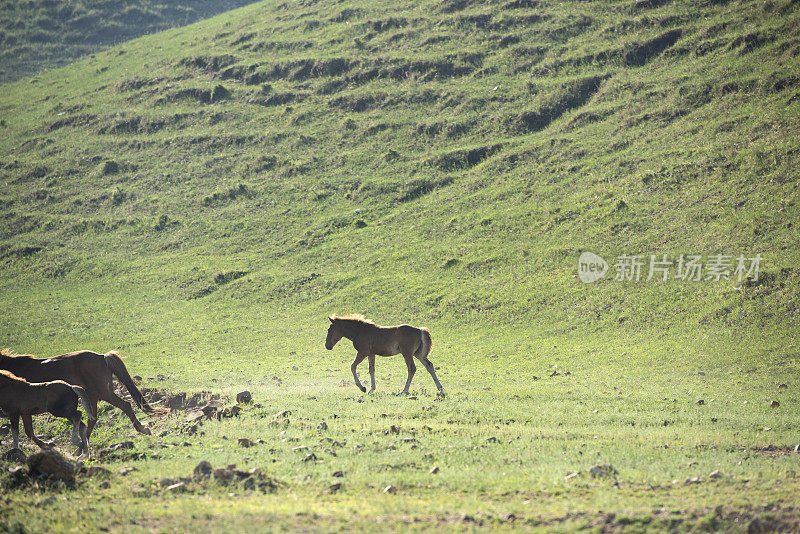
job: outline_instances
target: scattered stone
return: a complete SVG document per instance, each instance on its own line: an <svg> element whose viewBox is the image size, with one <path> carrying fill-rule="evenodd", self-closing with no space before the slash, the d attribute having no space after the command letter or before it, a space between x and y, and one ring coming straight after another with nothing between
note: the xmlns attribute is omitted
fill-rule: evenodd
<svg viewBox="0 0 800 534"><path fill-rule="evenodd" d="M572 472L565 476L565 480L569 480L577 477L578 476L578 472Z"/></svg>
<svg viewBox="0 0 800 534"><path fill-rule="evenodd" d="M776 400L772 400L770 404L770 407L775 408L780 406L780 403Z"/></svg>
<svg viewBox="0 0 800 534"><path fill-rule="evenodd" d="M118 471L119 475L124 476L128 475L130 473L139 470L135 467L131 466L127 466L123 467Z"/></svg>
<svg viewBox="0 0 800 534"><path fill-rule="evenodd" d="M328 426L324 420L317 425L317 430L322 431L328 430Z"/></svg>
<svg viewBox="0 0 800 534"><path fill-rule="evenodd" d="M100 476L107 477L111 474L110 470L104 467L96 465L92 465L85 469L86 476L91 477Z"/></svg>
<svg viewBox="0 0 800 534"><path fill-rule="evenodd" d="M209 478L213 472L213 468L209 461L203 460L194 468L193 474L195 478Z"/></svg>
<svg viewBox="0 0 800 534"><path fill-rule="evenodd" d="M164 488L164 492L176 493L180 493L186 491L186 484L183 482L178 482Z"/></svg>
<svg viewBox="0 0 800 534"><path fill-rule="evenodd" d="M343 477L343 472L341 471L336 471L331 475L334 477L339 478Z"/></svg>
<svg viewBox="0 0 800 534"><path fill-rule="evenodd" d="M213 469L213 475L214 479L222 483L226 484L233 480L235 474L232 469L224 468L220 468L216 469Z"/></svg>
<svg viewBox="0 0 800 534"><path fill-rule="evenodd" d="M413 443L417 442L416 438L412 437L406 437L401 440L405 443Z"/></svg>
<svg viewBox="0 0 800 534"><path fill-rule="evenodd" d="M241 447L248 448L254 445L254 442L248 438L240 438L239 437L238 442Z"/></svg>
<svg viewBox="0 0 800 534"><path fill-rule="evenodd" d="M304 445L300 445L298 446L293 448L292 450L295 451L306 451L308 450L308 446Z"/></svg>
<svg viewBox="0 0 800 534"><path fill-rule="evenodd" d="M201 411L206 417L208 419L216 418L218 411L219 407L211 404L208 404L201 409Z"/></svg>
<svg viewBox="0 0 800 534"><path fill-rule="evenodd" d="M411 395L407 397L405 397L409 400L417 400L418 398L419 397L415 395Z"/></svg>
<svg viewBox="0 0 800 534"><path fill-rule="evenodd" d="M237 393L236 398L236 402L240 404L249 403L253 402L252 401L252 396L250 392L246 390Z"/></svg>
<svg viewBox="0 0 800 534"><path fill-rule="evenodd" d="M231 408L227 409L230 415L230 417L237 417L242 413L242 409L240 406L236 405L237 406L232 406Z"/></svg>
<svg viewBox="0 0 800 534"><path fill-rule="evenodd" d="M788 388L788 385L785 383L783 383L778 386L779 389L784 389Z"/></svg>
<svg viewBox="0 0 800 534"><path fill-rule="evenodd" d="M388 494L392 494L396 493L397 490L396 489L392 484L388 485L383 489L383 493Z"/></svg>
<svg viewBox="0 0 800 534"><path fill-rule="evenodd" d="M700 399L696 401L695 404L700 405L704 405L705 403L706 402L702 399Z"/></svg>
<svg viewBox="0 0 800 534"><path fill-rule="evenodd" d="M158 485L162 487L170 486L175 484L180 481L176 480L178 479L170 478L164 478L158 482Z"/></svg>
<svg viewBox="0 0 800 534"><path fill-rule="evenodd" d="M27 477L27 472L23 466L13 466L8 469L8 472L14 485L20 485L24 483Z"/></svg>
<svg viewBox="0 0 800 534"><path fill-rule="evenodd" d="M316 461L318 459L314 453L313 452L308 454L303 458L302 462Z"/></svg>
<svg viewBox="0 0 800 534"><path fill-rule="evenodd" d="M684 484L687 485L697 484L703 481L703 477L699 476L694 476L696 477L692 477L685 480Z"/></svg>
<svg viewBox="0 0 800 534"><path fill-rule="evenodd" d="M439 473L440 470L438 466L434 466L429 470L429 474L435 474Z"/></svg>
<svg viewBox="0 0 800 534"><path fill-rule="evenodd" d="M341 483L335 483L330 485L328 489L330 493L335 493L339 491L341 489L342 485Z"/></svg>
<svg viewBox="0 0 800 534"><path fill-rule="evenodd" d="M715 470L710 473L709 472L708 478L713 479L717 479L722 477L723 476L721 472L719 470Z"/></svg>
<svg viewBox="0 0 800 534"><path fill-rule="evenodd" d="M423 454L422 458L425 459L433 460L434 458L434 454L430 452L426 452L428 453Z"/></svg>
<svg viewBox="0 0 800 534"><path fill-rule="evenodd" d="M274 418L277 419L285 418L292 414L291 410L284 410L275 414L274 413Z"/></svg>
<svg viewBox="0 0 800 534"><path fill-rule="evenodd" d="M194 424L202 424L202 421L207 417L205 413L201 410L196 411L187 413L187 417L186 422L191 425ZM170 431L165 431L159 434L162 437L170 433Z"/></svg>
<svg viewBox="0 0 800 534"><path fill-rule="evenodd" d="M171 395L167 396L164 403L166 407L172 410L179 410L184 408L186 403L186 393L180 393L176 395Z"/></svg>
<svg viewBox="0 0 800 534"><path fill-rule="evenodd" d="M76 468L74 464L70 462L62 455L54 450L43 450L30 456L27 461L30 477L41 476L70 483L74 482Z"/></svg>
<svg viewBox="0 0 800 534"><path fill-rule="evenodd" d="M592 466L589 470L590 475L595 478L612 476L618 473L614 467L609 464L604 464L600 465L596 465Z"/></svg>
<svg viewBox="0 0 800 534"><path fill-rule="evenodd" d="M110 483L107 481L102 481L98 486L99 489L107 489L110 487Z"/></svg>
<svg viewBox="0 0 800 534"><path fill-rule="evenodd" d="M400 430L399 426L395 425L391 425L389 429L384 430L384 434L388 434L392 433L395 434L399 434Z"/></svg>
<svg viewBox="0 0 800 534"><path fill-rule="evenodd" d="M489 443L499 443L500 441L499 439L493 436L490 437L486 439L488 440L485 440Z"/></svg>

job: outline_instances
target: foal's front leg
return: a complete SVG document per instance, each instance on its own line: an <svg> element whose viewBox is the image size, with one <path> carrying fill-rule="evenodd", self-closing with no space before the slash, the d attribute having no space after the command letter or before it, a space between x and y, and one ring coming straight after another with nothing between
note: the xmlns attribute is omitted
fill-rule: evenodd
<svg viewBox="0 0 800 534"><path fill-rule="evenodd" d="M367 356L367 354L358 353L353 361L351 365L351 369L356 385L362 392L366 392L366 388L362 385L358 377L357 371L357 367Z"/></svg>
<svg viewBox="0 0 800 534"><path fill-rule="evenodd" d="M19 415L11 415L10 418L11 429L12 435L13 449L19 449Z"/></svg>
<svg viewBox="0 0 800 534"><path fill-rule="evenodd" d="M33 430L32 419L32 415L22 415L24 429L29 438L38 446L43 449L51 448L54 446L54 442L47 442L42 440L35 435Z"/></svg>

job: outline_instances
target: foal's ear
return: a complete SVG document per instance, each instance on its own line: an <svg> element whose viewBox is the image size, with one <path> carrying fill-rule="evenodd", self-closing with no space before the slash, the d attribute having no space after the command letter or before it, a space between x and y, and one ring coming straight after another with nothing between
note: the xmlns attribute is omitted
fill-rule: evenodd
<svg viewBox="0 0 800 534"><path fill-rule="evenodd" d="M332 315L328 317L330 322L333 323L334 321L333 315Z"/></svg>

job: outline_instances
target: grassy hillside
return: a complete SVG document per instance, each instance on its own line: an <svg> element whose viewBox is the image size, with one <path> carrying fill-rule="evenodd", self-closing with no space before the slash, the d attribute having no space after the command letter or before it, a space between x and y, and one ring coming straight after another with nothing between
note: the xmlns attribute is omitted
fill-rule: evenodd
<svg viewBox="0 0 800 534"><path fill-rule="evenodd" d="M117 502L40 519L42 528L112 525L116 528L230 528L264 519L289 528L357 525L369 529L376 514L396 529L626 527L738 530L757 520L777 528L797 528L797 407L800 282L797 247L800 85L800 12L796 2L660 2L451 1L371 4L325 1L259 2L183 28L139 38L71 65L0 87L0 288L6 305L0 318L0 345L48 356L77 348L119 349L147 387L229 394L247 387L262 406L247 408L241 419L207 423L203 436L181 434L183 413L153 423L155 437L134 436L124 422L100 423L93 448L130 438L153 459L110 459L110 467L137 466L130 478L113 478L107 491L90 480L79 491L87 505L111 494ZM420 366L412 387L418 399L390 398L406 375L401 358L378 361L379 395L358 397L348 369L352 350L346 341L329 354L322 346L329 312L363 312L381 324L410 323L432 328L435 362L449 397L434 402L432 382ZM201 484L173 499L158 488L160 477L188 475L200 459L262 468L285 484L275 495ZM677 278L677 260L699 254L705 269L716 255L762 257L758 280L746 276L694 281ZM588 250L611 265L605 279L586 285L579 280L578 257ZM623 256L642 255L641 280L614 281L616 261ZM650 255L672 260L668 282L647 279ZM431 480L423 453L432 451L443 476ZM615 466L615 478L588 475L594 464ZM330 493L332 471L345 470L342 492ZM238 437L264 438L263 447L236 448ZM298 446L307 445L321 462L304 462ZM294 412L287 426L272 415L286 408ZM164 508L153 509L152 496L165 498ZM7 521L23 520L24 507Z"/></svg>
<svg viewBox="0 0 800 534"><path fill-rule="evenodd" d="M244 0L176 2L172 1L156 3L145 0L134 2L107 0L87 2L80 0L28 0L24 2L4 2L0 8L0 83L6 83L26 77L46 69L64 65L76 59L145 34L154 33L173 27L185 25L252 2Z"/></svg>
<svg viewBox="0 0 800 534"><path fill-rule="evenodd" d="M3 87L3 251L9 262L3 277L11 287L108 279L146 286L148 295L185 302L202 293L206 301L292 302L317 313L354 308L393 319L520 321L570 329L580 325L637 327L689 322L727 326L797 323L797 193L797 16L793 4L722 3L700 8L682 2L654 8L624 4L509 4L484 5L464 3L406 6L389 19L367 9L320 3L310 7L265 3L186 28L141 39L70 67ZM613 261L622 254L764 255L759 282L577 283L577 256L587 249ZM241 271L247 275L225 284L215 283L215 275Z"/></svg>

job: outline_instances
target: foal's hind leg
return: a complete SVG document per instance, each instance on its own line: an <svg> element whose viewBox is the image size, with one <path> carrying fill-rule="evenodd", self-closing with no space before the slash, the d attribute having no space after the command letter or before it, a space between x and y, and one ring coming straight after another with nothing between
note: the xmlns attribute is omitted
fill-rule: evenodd
<svg viewBox="0 0 800 534"><path fill-rule="evenodd" d="M401 392L401 394L408 394L410 385L416 371L416 367L413 360L413 356L409 355L403 354L408 371L407 380L404 388Z"/></svg>
<svg viewBox="0 0 800 534"><path fill-rule="evenodd" d="M370 393L374 392L376 388L375 375L375 359L376 359L375 355L371 355L368 357L369 371L371 383L371 387L369 391Z"/></svg>
<svg viewBox="0 0 800 534"><path fill-rule="evenodd" d="M355 358L351 364L351 370L354 377L355 383L358 388L363 392L366 392L366 388L362 385L358 377L357 371L357 367L367 356L366 354L358 353Z"/></svg>
<svg viewBox="0 0 800 534"><path fill-rule="evenodd" d="M427 357L421 357L423 358L418 358L425 368L431 375L438 390L440 395L444 396L444 392L443 388L436 375L434 367L432 363Z"/></svg>
<svg viewBox="0 0 800 534"><path fill-rule="evenodd" d="M81 413L79 410L76 415L74 414L69 418L73 426L71 438L71 442L76 446L78 446L75 456L79 458L83 458L89 453L88 443L88 439L86 435L86 427L81 419Z"/></svg>
<svg viewBox="0 0 800 534"><path fill-rule="evenodd" d="M102 399L123 411L129 418L132 422L136 430L141 433L149 436L151 433L150 429L143 426L136 417L131 405L131 404L118 397L115 393L107 393Z"/></svg>

